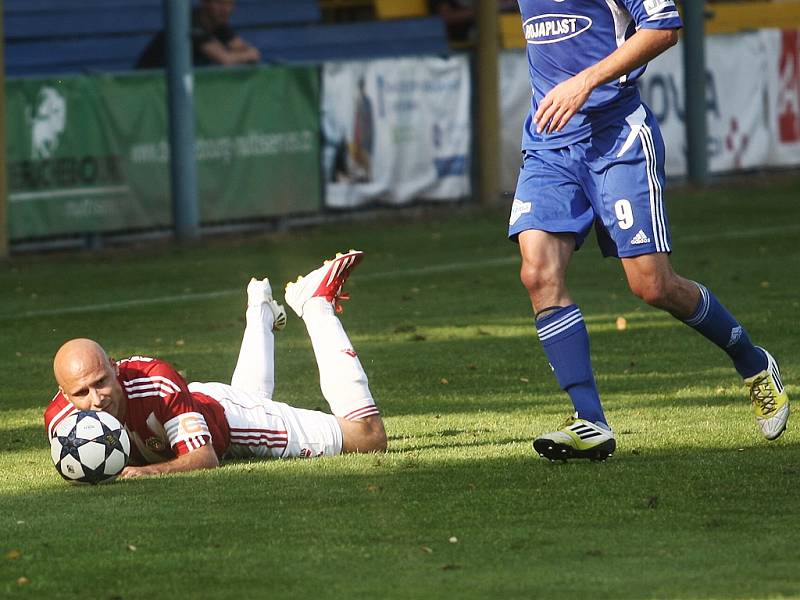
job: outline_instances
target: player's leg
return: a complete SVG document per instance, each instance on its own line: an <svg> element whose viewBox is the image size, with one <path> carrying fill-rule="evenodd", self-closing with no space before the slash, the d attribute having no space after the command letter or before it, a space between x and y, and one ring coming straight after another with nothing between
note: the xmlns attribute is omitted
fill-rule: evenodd
<svg viewBox="0 0 800 600"><path fill-rule="evenodd" d="M785 429L789 413L788 396L782 384L777 363L767 351L754 345L745 329L708 288L701 284L684 278L673 272L666 254L656 254L623 259L624 268L632 291L650 305L665 310L694 329L728 354L735 368L748 386L757 422L764 436L770 440L778 438Z"/></svg>
<svg viewBox="0 0 800 600"><path fill-rule="evenodd" d="M748 378L766 369L767 361L765 354L752 343L747 333L733 316L705 286L682 277L674 273L667 254L660 253L621 259L631 291L648 304L666 311L693 328L727 353L730 357L736 369L743 378Z"/></svg>
<svg viewBox="0 0 800 600"><path fill-rule="evenodd" d="M220 383L191 383L188 388L194 393L200 393L215 399L223 406L230 434L227 456L237 458L304 458L339 455L343 449L343 431L336 417L319 411L296 408L281 402L276 402L257 394Z"/></svg>
<svg viewBox="0 0 800 600"><path fill-rule="evenodd" d="M520 278L529 295L535 314L535 324L540 342L553 369L560 386L570 397L578 417L591 422L606 422L592 371L588 333L580 310L569 295L565 279L567 267L574 250L574 236L570 234L553 234L538 230L528 230L520 233L518 238L522 260Z"/></svg>
<svg viewBox="0 0 800 600"><path fill-rule="evenodd" d="M781 384L777 366L767 353L753 345L744 329L707 288L674 273L667 254L671 251L670 233L663 200L664 174L664 145L658 126L650 112L643 107L630 116L616 139L616 145L608 144L608 153L594 164L596 171L595 183L602 180L602 189L598 193L601 202L595 207L603 222L599 232L604 254L620 256L632 292L650 305L666 311L693 328L728 353L736 369L748 384L759 424L767 439L774 439L783 431L788 415L788 400Z"/></svg>
<svg viewBox="0 0 800 600"><path fill-rule="evenodd" d="M368 385L368 379L349 338L336 314L339 300L348 298L341 290L350 273L361 261L364 254L354 250L336 257L297 281L287 284L285 298L290 307L303 319L310 337L318 366L322 393L340 424L343 436L343 452L384 450L386 446L386 436L381 417Z"/></svg>
<svg viewBox="0 0 800 600"><path fill-rule="evenodd" d="M570 159L567 153L544 152L526 155L520 175L510 221L509 236L518 241L522 260L520 278L529 295L535 315L534 323L541 343L559 384L568 393L576 413L560 430L542 435L534 441L534 447L539 454L551 459L581 458L604 459L614 451L615 441L603 411L592 370L588 332L580 310L571 297L565 283L566 271L575 248L581 244L593 222L592 209L570 172L563 172L561 165Z"/></svg>
<svg viewBox="0 0 800 600"><path fill-rule="evenodd" d="M272 398L274 387L274 340L273 331L283 329L286 324L286 311L272 297L272 292L268 279L258 280L252 278L247 287L248 302L246 312L246 323L237 363L230 384L235 388L255 394L261 397Z"/></svg>

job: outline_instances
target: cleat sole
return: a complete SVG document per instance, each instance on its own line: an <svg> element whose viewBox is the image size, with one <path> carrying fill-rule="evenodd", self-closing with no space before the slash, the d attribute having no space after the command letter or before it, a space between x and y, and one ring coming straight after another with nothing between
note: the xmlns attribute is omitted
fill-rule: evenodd
<svg viewBox="0 0 800 600"><path fill-rule="evenodd" d="M587 459L593 462L603 462L608 458L612 456L616 448L616 443L614 439L610 439L592 448L584 450L580 450L564 444L554 443L550 440L542 439L538 439L533 441L533 448L541 457L549 459L552 463L560 461L565 462L569 459Z"/></svg>
<svg viewBox="0 0 800 600"><path fill-rule="evenodd" d="M779 438L786 430L786 424L784 424L783 428L778 432L774 435L770 437L765 436L765 438L769 441L773 441Z"/></svg>

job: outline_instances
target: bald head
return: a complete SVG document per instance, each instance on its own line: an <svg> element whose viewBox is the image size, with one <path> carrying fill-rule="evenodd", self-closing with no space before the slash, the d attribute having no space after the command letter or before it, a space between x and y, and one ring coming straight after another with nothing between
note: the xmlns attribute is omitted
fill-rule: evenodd
<svg viewBox="0 0 800 600"><path fill-rule="evenodd" d="M125 398L117 378L117 369L101 346L95 341L84 338L77 338L64 343L56 353L53 364L54 376L64 397L81 410L104 410L122 420L125 407Z"/></svg>
<svg viewBox="0 0 800 600"><path fill-rule="evenodd" d="M87 370L101 366L106 363L110 362L104 349L95 341L85 338L76 338L68 341L61 346L54 357L53 368L55 378L59 386L63 387L64 381L75 377L75 375L81 374Z"/></svg>

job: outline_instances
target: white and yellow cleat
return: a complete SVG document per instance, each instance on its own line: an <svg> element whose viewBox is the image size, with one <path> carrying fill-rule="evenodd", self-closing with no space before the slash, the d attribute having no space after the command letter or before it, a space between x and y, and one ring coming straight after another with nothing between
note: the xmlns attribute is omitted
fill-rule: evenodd
<svg viewBox="0 0 800 600"><path fill-rule="evenodd" d="M751 401L755 415L756 421L767 441L776 439L785 431L790 411L788 395L782 383L778 365L774 358L765 349L760 348L765 354L768 362L766 369L743 381L748 388Z"/></svg>
<svg viewBox="0 0 800 600"><path fill-rule="evenodd" d="M264 304L271 310L273 317L273 331L278 331L285 328L287 321L287 315L284 307L272 298L271 286L267 277L261 280L252 277L247 287L248 306L259 306Z"/></svg>
<svg viewBox="0 0 800 600"><path fill-rule="evenodd" d="M616 442L612 430L607 426L601 423L593 423L573 415L567 419L563 426L557 431L544 434L535 439L533 443L533 448L541 457L546 458L553 462L560 460L565 461L572 458L582 458L594 461L603 461L612 455L616 448Z"/></svg>
<svg viewBox="0 0 800 600"><path fill-rule="evenodd" d="M323 297L328 301L334 303L338 313L342 311L339 301L348 299L349 295L342 293L342 288L352 271L363 259L364 252L352 249L345 253L339 253L332 259L324 261L323 265L306 275L298 277L296 281L287 283L285 290L285 300L299 317L303 317L303 307L308 300L315 297Z"/></svg>

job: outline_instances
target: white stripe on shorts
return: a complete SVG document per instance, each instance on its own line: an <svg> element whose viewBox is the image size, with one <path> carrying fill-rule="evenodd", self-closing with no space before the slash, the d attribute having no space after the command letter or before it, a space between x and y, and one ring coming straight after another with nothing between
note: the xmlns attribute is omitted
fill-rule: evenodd
<svg viewBox="0 0 800 600"><path fill-rule="evenodd" d="M656 249L657 252L669 252L670 248L667 238L664 212L662 188L657 173L657 160L654 141L652 135L652 130L645 123L639 134L642 144L646 160L648 182L650 193L651 221Z"/></svg>

